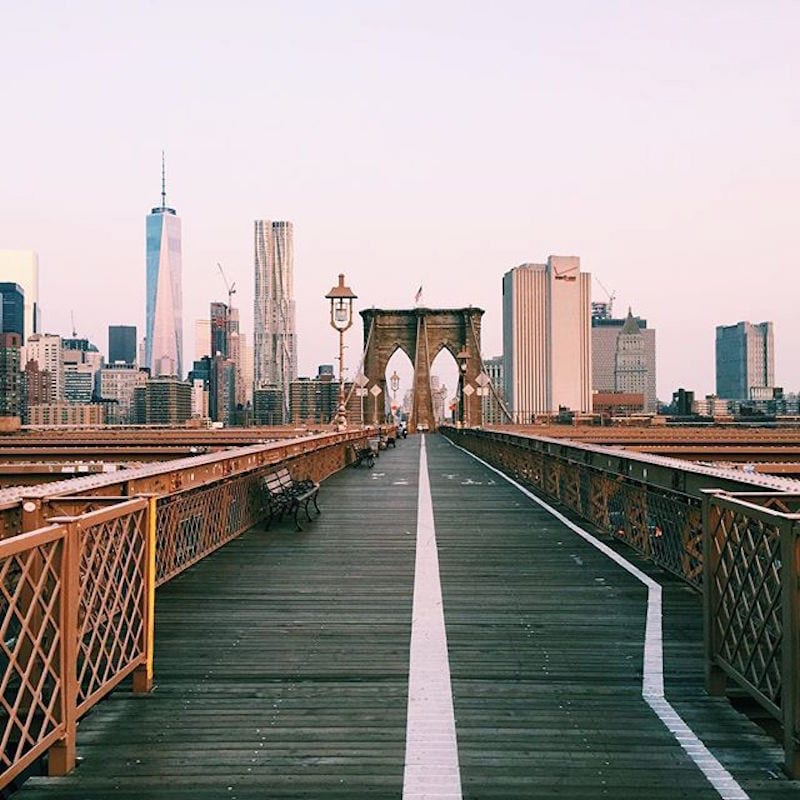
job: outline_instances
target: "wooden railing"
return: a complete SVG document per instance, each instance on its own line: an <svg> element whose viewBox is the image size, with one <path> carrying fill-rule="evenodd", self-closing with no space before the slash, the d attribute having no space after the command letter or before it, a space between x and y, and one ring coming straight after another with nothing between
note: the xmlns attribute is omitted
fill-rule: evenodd
<svg viewBox="0 0 800 800"><path fill-rule="evenodd" d="M723 694L728 679L746 691L783 725L786 772L800 778L800 549L800 496L789 491L797 483L765 476L740 475L727 470L704 468L665 458L503 432L448 428L443 430L450 439L512 477L552 499L584 519L601 532L627 543L643 556L676 575L704 594L704 619L706 654L706 683L710 693Z"/></svg>
<svg viewBox="0 0 800 800"><path fill-rule="evenodd" d="M6 522L42 523L37 529L0 539L0 656L4 665L0 695L0 789L47 752L50 774L63 774L74 767L77 720L124 679L132 674L134 692L147 692L152 688L154 603L156 588L262 520L264 514L257 490L259 477L280 462L296 475L321 480L346 465L352 444L366 444L370 429L307 438L286 444L249 448L131 471L129 475L75 480L58 487L49 486L6 503ZM150 488L146 496L130 498L124 495Z"/></svg>

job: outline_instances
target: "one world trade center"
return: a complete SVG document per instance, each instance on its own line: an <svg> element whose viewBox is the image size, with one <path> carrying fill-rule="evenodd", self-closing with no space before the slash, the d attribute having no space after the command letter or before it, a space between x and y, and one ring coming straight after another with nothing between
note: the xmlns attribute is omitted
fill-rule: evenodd
<svg viewBox="0 0 800 800"><path fill-rule="evenodd" d="M175 210L166 206L164 157L162 152L162 181L161 206L153 208L146 218L146 324L145 365L153 377L172 375L182 378L182 266L181 221Z"/></svg>

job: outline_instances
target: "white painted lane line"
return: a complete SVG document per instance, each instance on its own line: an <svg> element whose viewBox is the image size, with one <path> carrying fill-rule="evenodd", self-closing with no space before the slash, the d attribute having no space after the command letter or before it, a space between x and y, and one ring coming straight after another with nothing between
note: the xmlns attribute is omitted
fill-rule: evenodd
<svg viewBox="0 0 800 800"><path fill-rule="evenodd" d="M676 739L687 754L705 776L723 800L749 800L749 796L676 712L664 695L661 586L615 551L583 529L506 474L467 450L447 440L449 444L465 453L503 478L586 541L644 584L648 590L648 602L645 635L642 697Z"/></svg>
<svg viewBox="0 0 800 800"><path fill-rule="evenodd" d="M442 798L448 800L458 800L462 798L454 713L436 540L425 443L425 436L421 436L416 551L412 614L406 744L403 792L403 800L422 800L426 798Z"/></svg>

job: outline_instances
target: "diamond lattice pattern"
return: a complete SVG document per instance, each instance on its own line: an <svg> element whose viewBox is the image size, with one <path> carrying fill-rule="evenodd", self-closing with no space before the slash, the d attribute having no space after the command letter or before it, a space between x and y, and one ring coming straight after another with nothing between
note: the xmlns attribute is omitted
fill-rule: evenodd
<svg viewBox="0 0 800 800"><path fill-rule="evenodd" d="M157 584L163 583L212 551L257 523L262 514L257 493L258 475L249 474L207 487L160 499L157 508Z"/></svg>
<svg viewBox="0 0 800 800"><path fill-rule="evenodd" d="M3 662L3 677L0 686L0 702L2 709L1 773L31 753L42 740L61 725L62 678L59 665L61 642L58 624L61 599L60 565L63 552L63 537L55 540L0 560L0 603L2 607L2 622L0 628L0 652Z"/></svg>
<svg viewBox="0 0 800 800"><path fill-rule="evenodd" d="M79 635L77 674L79 705L103 689L108 682L144 652L143 621L142 611L143 605L146 534L146 509L83 529L81 537Z"/></svg>
<svg viewBox="0 0 800 800"><path fill-rule="evenodd" d="M772 703L780 707L781 681L781 642L782 636L780 530L779 526L723 508L720 518L720 527L713 539L719 551L718 565L713 579L717 604L714 615L715 637L718 656Z"/></svg>

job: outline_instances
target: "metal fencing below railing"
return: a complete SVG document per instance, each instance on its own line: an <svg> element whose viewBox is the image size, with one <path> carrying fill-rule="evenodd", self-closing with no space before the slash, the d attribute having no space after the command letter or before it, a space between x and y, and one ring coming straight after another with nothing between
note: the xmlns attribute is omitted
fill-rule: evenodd
<svg viewBox="0 0 800 800"><path fill-rule="evenodd" d="M711 694L724 694L728 678L743 689L783 725L786 772L795 777L800 776L800 693L797 688L800 677L800 588L797 581L800 576L800 497L751 492L735 493L710 492L704 504L705 551L704 610L707 663L706 686Z"/></svg>
<svg viewBox="0 0 800 800"><path fill-rule="evenodd" d="M3 661L3 678L0 687L0 786L4 786L48 750L50 774L60 774L74 767L77 719L137 667L146 670L152 655L151 621L153 608L148 607L147 563L155 541L151 499L139 498L121 502L117 497L114 505L79 516L58 518L42 529L0 541L0 651ZM148 688L140 679L133 688Z"/></svg>
<svg viewBox="0 0 800 800"><path fill-rule="evenodd" d="M528 437L498 436L487 432L447 431L449 438L510 475L557 501L602 531L624 542L661 567L677 575L699 590L702 579L702 499L621 476L596 465L537 449L535 440Z"/></svg>

